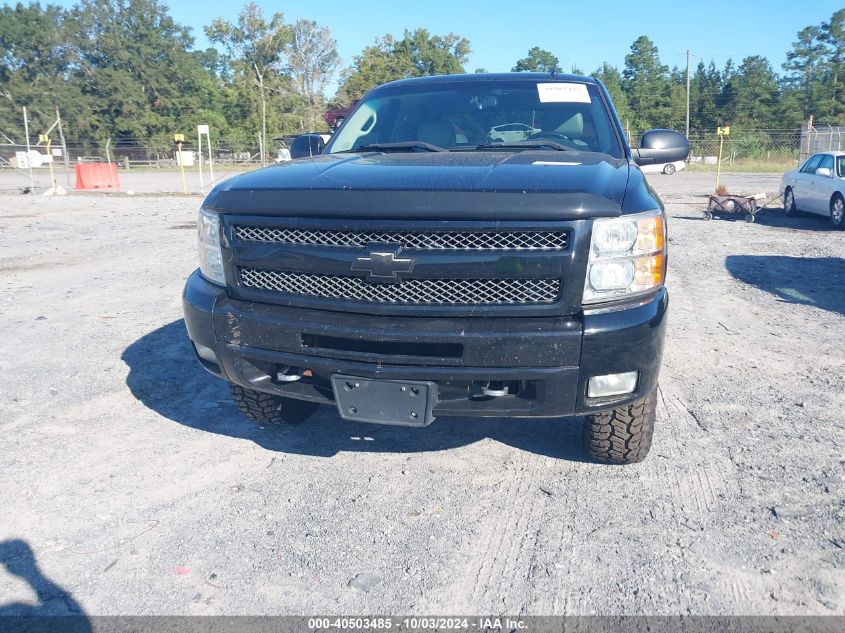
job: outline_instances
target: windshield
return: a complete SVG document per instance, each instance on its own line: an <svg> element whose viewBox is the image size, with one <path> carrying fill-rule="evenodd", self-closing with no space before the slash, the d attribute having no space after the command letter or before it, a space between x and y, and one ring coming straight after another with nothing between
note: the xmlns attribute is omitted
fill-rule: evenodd
<svg viewBox="0 0 845 633"><path fill-rule="evenodd" d="M408 84L377 89L361 102L329 144L327 154L390 144L406 144L403 151L429 151L440 148L456 151L505 149L518 152L520 143L533 149L598 151L620 159L624 154L596 85L571 82L548 82L491 80L478 81ZM396 150L400 148L373 147L379 150ZM535 141L552 141L548 146Z"/></svg>

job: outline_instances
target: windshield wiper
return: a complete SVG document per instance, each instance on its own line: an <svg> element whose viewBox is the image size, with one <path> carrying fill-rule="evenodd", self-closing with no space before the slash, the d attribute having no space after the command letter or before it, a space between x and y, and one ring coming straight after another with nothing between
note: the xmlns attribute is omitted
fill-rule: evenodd
<svg viewBox="0 0 845 633"><path fill-rule="evenodd" d="M354 148L349 150L344 150L347 152L362 152L366 151L385 152L397 152L421 150L431 152L444 152L449 150L439 146L420 141L408 141L406 142L386 143L370 144Z"/></svg>
<svg viewBox="0 0 845 633"><path fill-rule="evenodd" d="M514 142L496 142L484 143L477 146L476 149L541 149L545 148L560 151L570 151L571 149L562 144L555 141L538 139L536 140L529 140Z"/></svg>

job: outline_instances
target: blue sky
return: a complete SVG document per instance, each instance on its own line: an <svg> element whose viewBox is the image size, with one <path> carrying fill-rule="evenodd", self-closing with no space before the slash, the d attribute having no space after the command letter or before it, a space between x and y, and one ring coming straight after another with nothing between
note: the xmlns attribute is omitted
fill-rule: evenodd
<svg viewBox="0 0 845 633"><path fill-rule="evenodd" d="M684 67L687 48L706 63L713 59L720 68L731 57L738 63L745 56L759 54L768 58L777 73L800 28L821 23L845 5L844 0L770 0L766 2L716 0L680 1L612 0L571 2L567 0L431 0L419 1L383 0L289 0L282 2L257 1L266 12L282 11L287 22L306 17L332 29L345 65L366 46L387 32L400 36L403 30L424 27L437 35L452 31L470 39L473 51L467 69L484 68L490 71L508 71L533 45L548 49L560 58L563 69L568 71L573 63L589 74L605 61L621 68L633 40L645 34L657 44L663 64ZM177 21L193 28L197 47L208 46L201 28L219 15L233 21L243 3L229 0L170 0L171 13ZM72 6L73 0L51 0L58 5Z"/></svg>

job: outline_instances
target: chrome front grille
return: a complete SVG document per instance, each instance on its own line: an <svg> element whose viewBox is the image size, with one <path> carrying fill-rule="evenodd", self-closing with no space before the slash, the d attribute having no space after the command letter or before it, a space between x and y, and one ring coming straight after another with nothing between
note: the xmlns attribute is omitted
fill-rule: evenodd
<svg viewBox="0 0 845 633"><path fill-rule="evenodd" d="M248 288L270 291L299 296L324 298L350 301L418 305L518 305L555 303L560 293L560 279L406 279L396 284L371 284L358 277L335 275L309 274L247 268L241 268L239 272L242 285Z"/></svg>
<svg viewBox="0 0 845 633"><path fill-rule="evenodd" d="M568 233L564 231L382 231L357 231L292 228L245 225L234 225L234 237L239 240L277 244L349 247L363 247L373 243L393 243L406 249L449 250L497 250L520 251L543 250L562 250L568 247Z"/></svg>

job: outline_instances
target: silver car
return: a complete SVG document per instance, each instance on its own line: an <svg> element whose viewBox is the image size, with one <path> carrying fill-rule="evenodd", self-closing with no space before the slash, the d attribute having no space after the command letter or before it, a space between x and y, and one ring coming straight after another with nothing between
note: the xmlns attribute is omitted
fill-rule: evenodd
<svg viewBox="0 0 845 633"><path fill-rule="evenodd" d="M835 228L842 229L845 225L845 152L838 151L814 154L797 170L790 171L784 175L781 184L784 200L784 205L787 215L793 215L801 211L829 217Z"/></svg>

